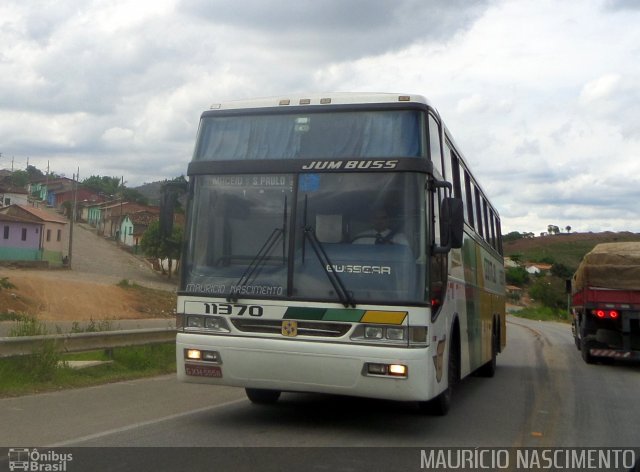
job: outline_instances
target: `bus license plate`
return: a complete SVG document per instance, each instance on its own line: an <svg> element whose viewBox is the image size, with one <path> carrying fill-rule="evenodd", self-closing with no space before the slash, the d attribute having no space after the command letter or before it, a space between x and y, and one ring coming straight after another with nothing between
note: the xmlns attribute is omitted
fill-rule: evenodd
<svg viewBox="0 0 640 472"><path fill-rule="evenodd" d="M222 372L221 367L217 366L207 366L199 365L185 364L185 371L186 375L193 376L207 377L216 378L222 378Z"/></svg>

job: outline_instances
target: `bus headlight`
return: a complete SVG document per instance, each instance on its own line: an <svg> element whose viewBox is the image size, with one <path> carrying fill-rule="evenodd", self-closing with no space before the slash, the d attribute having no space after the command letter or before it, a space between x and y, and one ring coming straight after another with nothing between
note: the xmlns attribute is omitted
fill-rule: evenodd
<svg viewBox="0 0 640 472"><path fill-rule="evenodd" d="M222 317L214 316L187 315L186 320L186 329L209 331L219 333L229 333L230 331L228 323L226 319Z"/></svg>
<svg viewBox="0 0 640 472"><path fill-rule="evenodd" d="M373 325L367 324L363 324L356 326L350 338L354 341L358 341L373 342L383 344L407 344L408 340L408 332L407 327L403 326Z"/></svg>
<svg viewBox="0 0 640 472"><path fill-rule="evenodd" d="M189 315L188 317L187 315L187 320L186 327L189 328L203 328L204 326L204 318L201 316L197 316Z"/></svg>
<svg viewBox="0 0 640 472"><path fill-rule="evenodd" d="M405 339L405 329L403 328L396 328L394 328L390 327L386 328L386 338L390 340L396 340L401 341Z"/></svg>
<svg viewBox="0 0 640 472"><path fill-rule="evenodd" d="M364 334L366 339L382 339L383 337L383 328L378 326L367 326L366 325Z"/></svg>

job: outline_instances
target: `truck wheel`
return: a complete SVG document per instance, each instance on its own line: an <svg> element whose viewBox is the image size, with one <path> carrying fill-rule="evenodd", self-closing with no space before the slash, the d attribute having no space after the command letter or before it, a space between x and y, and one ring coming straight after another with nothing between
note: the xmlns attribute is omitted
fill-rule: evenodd
<svg viewBox="0 0 640 472"><path fill-rule="evenodd" d="M280 396L282 392L274 390L259 389L249 388L245 388L246 395L252 403L257 404L271 404L276 403Z"/></svg>
<svg viewBox="0 0 640 472"><path fill-rule="evenodd" d="M580 342L580 348L582 357L586 364L593 364L596 362L596 358L592 355L591 356L590 350L593 346L594 342L590 337L583 337Z"/></svg>
<svg viewBox="0 0 640 472"><path fill-rule="evenodd" d="M580 352L581 349L581 342L578 334L580 329L578 325L574 320L572 324L572 333L573 337L576 347Z"/></svg>

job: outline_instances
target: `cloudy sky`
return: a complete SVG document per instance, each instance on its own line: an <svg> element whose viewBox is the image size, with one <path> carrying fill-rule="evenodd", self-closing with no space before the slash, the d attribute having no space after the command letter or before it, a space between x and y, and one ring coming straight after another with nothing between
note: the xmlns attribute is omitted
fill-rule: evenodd
<svg viewBox="0 0 640 472"><path fill-rule="evenodd" d="M378 91L422 94L434 102L483 186L502 216L503 230L540 233L550 224L576 231L640 231L640 1L630 0L127 0L42 1L3 0L0 11L0 168L25 168L29 164L71 177L79 167L81 179L93 175L123 176L129 187L184 174L191 155L200 113L216 101L304 92L351 91Z"/></svg>

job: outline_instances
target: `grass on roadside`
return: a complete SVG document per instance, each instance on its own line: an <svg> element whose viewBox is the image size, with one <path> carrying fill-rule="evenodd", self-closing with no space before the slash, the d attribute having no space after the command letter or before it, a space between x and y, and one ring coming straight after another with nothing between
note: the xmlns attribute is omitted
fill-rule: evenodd
<svg viewBox="0 0 640 472"><path fill-rule="evenodd" d="M45 345L37 352L28 356L0 359L0 397L13 396L63 389L83 387L139 378L167 374L175 372L175 343L120 348L114 349L112 358L102 351L68 354L57 353L53 344ZM66 363L74 360L110 360L113 362L82 369L73 369Z"/></svg>
<svg viewBox="0 0 640 472"><path fill-rule="evenodd" d="M48 340L40 345L38 349L30 355L0 359L0 397L21 395L25 394L95 385L137 378L153 376L175 372L175 343L139 346L112 349L111 357L105 350L62 354L58 350L54 340ZM10 336L32 336L48 334L46 326L33 317L22 317L11 329ZM111 325L107 322L90 323L87 327L75 327L72 332L88 332L108 330ZM73 369L67 363L78 360L112 361L104 364L82 369Z"/></svg>
<svg viewBox="0 0 640 472"><path fill-rule="evenodd" d="M530 308L525 308L516 312L510 313L514 316L539 321L554 321L567 323L571 321L570 317L566 310L562 310L560 309L556 310L546 307L528 307Z"/></svg>

